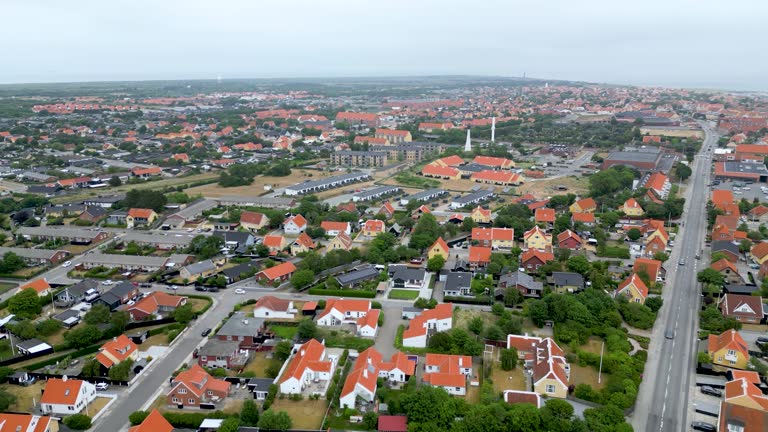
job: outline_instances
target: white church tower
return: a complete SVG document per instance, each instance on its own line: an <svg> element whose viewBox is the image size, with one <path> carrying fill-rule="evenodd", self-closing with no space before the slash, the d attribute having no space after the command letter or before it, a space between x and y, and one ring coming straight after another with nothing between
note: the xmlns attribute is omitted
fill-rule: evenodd
<svg viewBox="0 0 768 432"><path fill-rule="evenodd" d="M466 141L464 149L465 152L471 152L472 150L470 134L470 129L467 129L467 134Z"/></svg>
<svg viewBox="0 0 768 432"><path fill-rule="evenodd" d="M492 117L491 137L491 142L494 143L495 143L495 117L496 116Z"/></svg>

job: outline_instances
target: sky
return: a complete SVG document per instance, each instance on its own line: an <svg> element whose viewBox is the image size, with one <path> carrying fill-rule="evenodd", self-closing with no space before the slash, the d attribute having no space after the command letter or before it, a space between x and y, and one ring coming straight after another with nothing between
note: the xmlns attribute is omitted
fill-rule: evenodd
<svg viewBox="0 0 768 432"><path fill-rule="evenodd" d="M183 79L310 77L457 75L520 76L619 84L768 91L768 60L765 25L768 14L768 0L541 0L537 1L453 0L208 0L1 0L0 50L3 54L0 83Z"/></svg>

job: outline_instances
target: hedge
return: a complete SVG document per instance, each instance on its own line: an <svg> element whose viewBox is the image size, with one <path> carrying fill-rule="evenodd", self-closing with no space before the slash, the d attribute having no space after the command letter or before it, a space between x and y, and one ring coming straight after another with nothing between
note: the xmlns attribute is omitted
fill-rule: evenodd
<svg viewBox="0 0 768 432"><path fill-rule="evenodd" d="M206 418L217 419L225 419L232 416L219 410L216 411L211 413L207 412L184 413L170 412L163 413L163 417L175 428L183 429L183 428L196 430Z"/></svg>
<svg viewBox="0 0 768 432"><path fill-rule="evenodd" d="M619 258L626 259L630 259L630 252L628 248L618 247L600 246L597 250L597 256L600 257Z"/></svg>
<svg viewBox="0 0 768 432"><path fill-rule="evenodd" d="M337 296L340 297L365 298L375 298L377 292L373 291L345 290L332 290L316 288L312 288L307 291L311 295Z"/></svg>
<svg viewBox="0 0 768 432"><path fill-rule="evenodd" d="M43 368L43 367L54 364L63 360L68 357L73 359L98 352L100 348L103 343L100 343L75 351L71 353L52 358L35 363L24 366L21 368L28 371L32 371Z"/></svg>
<svg viewBox="0 0 768 432"><path fill-rule="evenodd" d="M492 298L488 296L467 297L459 296L444 296L443 302L460 303L467 304L482 305L486 305L491 306L494 302Z"/></svg>
<svg viewBox="0 0 768 432"><path fill-rule="evenodd" d="M277 384L271 384L268 389L268 393L263 403L262 410L265 411L269 408L274 401L275 398L277 394L279 388Z"/></svg>

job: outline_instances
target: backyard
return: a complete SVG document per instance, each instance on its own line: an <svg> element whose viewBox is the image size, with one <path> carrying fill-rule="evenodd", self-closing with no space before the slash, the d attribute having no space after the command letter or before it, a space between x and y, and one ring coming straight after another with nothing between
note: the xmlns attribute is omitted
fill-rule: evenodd
<svg viewBox="0 0 768 432"><path fill-rule="evenodd" d="M266 352L255 352L243 371L243 373L248 372L253 373L257 377L265 377L267 376L266 372L267 370L273 362L277 362L277 360L272 358L268 358Z"/></svg>
<svg viewBox="0 0 768 432"><path fill-rule="evenodd" d="M275 335L282 339L289 340L293 340L298 330L298 326L276 325L270 325L270 330L275 333Z"/></svg>
<svg viewBox="0 0 768 432"><path fill-rule="evenodd" d="M0 389L4 390L13 395L17 398L16 402L8 407L8 412L31 412L33 407L33 400L38 403L45 385L45 381L38 381L31 386L22 386L7 384L0 385Z"/></svg>
<svg viewBox="0 0 768 432"><path fill-rule="evenodd" d="M519 365L514 369L510 371L506 371L502 370L498 362L494 362L490 377L492 379L494 391L499 392L506 390L531 391L526 385L526 379L523 367Z"/></svg>
<svg viewBox="0 0 768 432"><path fill-rule="evenodd" d="M389 299L404 300L415 300L419 295L419 290L397 289L391 289L388 296Z"/></svg>
<svg viewBox="0 0 768 432"><path fill-rule="evenodd" d="M327 401L322 399L293 401L288 399L276 399L269 409L276 411L283 411L287 412L293 421L292 429L307 430L316 430L320 428L327 409Z"/></svg>

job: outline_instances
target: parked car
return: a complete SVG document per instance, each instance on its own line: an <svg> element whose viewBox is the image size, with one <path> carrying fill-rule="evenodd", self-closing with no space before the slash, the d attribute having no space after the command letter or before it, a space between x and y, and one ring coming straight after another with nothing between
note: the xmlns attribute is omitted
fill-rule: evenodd
<svg viewBox="0 0 768 432"><path fill-rule="evenodd" d="M219 288L215 287L208 287L207 290L209 292L219 292Z"/></svg>
<svg viewBox="0 0 768 432"><path fill-rule="evenodd" d="M717 397L721 397L723 393L719 390L713 387L709 386L701 386L701 389L700 387L702 393L705 394Z"/></svg>
<svg viewBox="0 0 768 432"><path fill-rule="evenodd" d="M70 267L72 264L72 262L70 261L65 261L62 265L62 267Z"/></svg>
<svg viewBox="0 0 768 432"><path fill-rule="evenodd" d="M108 389L109 385L109 384L105 382L103 382L95 384L95 387L97 391L104 391Z"/></svg>
<svg viewBox="0 0 768 432"><path fill-rule="evenodd" d="M236 290L235 288L235 293L238 294L245 294L245 290L241 289L242 288L237 288Z"/></svg>
<svg viewBox="0 0 768 432"><path fill-rule="evenodd" d="M212 330L211 328L207 328L200 334L204 337L208 336L211 332Z"/></svg>
<svg viewBox="0 0 768 432"><path fill-rule="evenodd" d="M768 344L768 337L762 336L761 336L757 338L756 341L757 344Z"/></svg>
<svg viewBox="0 0 768 432"><path fill-rule="evenodd" d="M708 432L716 432L717 428L713 425L709 423L696 421L691 423L691 426L693 430Z"/></svg>
<svg viewBox="0 0 768 432"><path fill-rule="evenodd" d="M203 286L195 286L195 290L198 291L205 292L209 289Z"/></svg>
<svg viewBox="0 0 768 432"><path fill-rule="evenodd" d="M113 284L113 281L109 279L102 281L103 286L104 285L107 285L108 286Z"/></svg>

